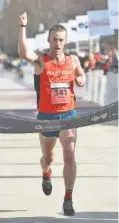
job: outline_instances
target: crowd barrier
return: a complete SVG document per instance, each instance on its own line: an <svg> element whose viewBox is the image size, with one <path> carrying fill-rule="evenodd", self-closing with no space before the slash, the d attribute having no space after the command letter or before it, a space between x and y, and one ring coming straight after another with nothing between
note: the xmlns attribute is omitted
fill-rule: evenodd
<svg viewBox="0 0 119 223"><path fill-rule="evenodd" d="M107 75L104 75L104 72L101 70L93 70L95 71L90 71L86 73L86 83L84 87L79 89L79 88L75 86L75 90L76 94L77 97L81 97L84 100L93 102L100 105L100 106L104 106L114 102L118 100L118 73L110 72L107 73Z"/></svg>

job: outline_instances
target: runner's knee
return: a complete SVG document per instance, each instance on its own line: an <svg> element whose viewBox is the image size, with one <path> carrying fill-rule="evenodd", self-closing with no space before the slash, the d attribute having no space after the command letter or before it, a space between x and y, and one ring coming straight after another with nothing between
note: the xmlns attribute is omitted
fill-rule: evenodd
<svg viewBox="0 0 119 223"><path fill-rule="evenodd" d="M74 162L75 158L75 153L74 155L75 147L75 143L71 141L68 141L65 145L65 147L63 149L64 163L70 163L70 164Z"/></svg>
<svg viewBox="0 0 119 223"><path fill-rule="evenodd" d="M69 164L74 163L75 160L74 153L70 153L68 154L64 154L64 162L65 164Z"/></svg>

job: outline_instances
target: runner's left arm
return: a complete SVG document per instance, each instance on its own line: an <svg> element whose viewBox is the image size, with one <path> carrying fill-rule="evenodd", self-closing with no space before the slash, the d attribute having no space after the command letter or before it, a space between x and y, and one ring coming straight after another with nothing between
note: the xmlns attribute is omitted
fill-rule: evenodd
<svg viewBox="0 0 119 223"><path fill-rule="evenodd" d="M80 62L77 56L73 55L72 58L73 64L75 71L75 84L79 87L83 87L85 83L86 79L86 76L84 71L82 67L81 66Z"/></svg>

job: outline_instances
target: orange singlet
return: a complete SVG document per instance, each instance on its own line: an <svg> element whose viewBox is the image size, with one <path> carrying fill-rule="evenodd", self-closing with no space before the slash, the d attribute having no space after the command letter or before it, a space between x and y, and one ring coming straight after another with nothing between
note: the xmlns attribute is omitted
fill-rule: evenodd
<svg viewBox="0 0 119 223"><path fill-rule="evenodd" d="M40 75L40 92L39 105L39 109L38 107L39 112L54 114L55 113L65 112L70 110L75 109L76 105L75 97L73 87L74 87L74 83L75 75L71 56L66 56L66 61L62 64L56 64L53 59L52 59L48 56L44 56L44 68L41 74Z"/></svg>

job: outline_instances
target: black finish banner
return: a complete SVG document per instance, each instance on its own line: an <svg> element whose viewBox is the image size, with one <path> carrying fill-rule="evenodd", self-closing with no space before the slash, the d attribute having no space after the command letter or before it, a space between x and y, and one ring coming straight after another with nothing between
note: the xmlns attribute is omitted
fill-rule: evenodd
<svg viewBox="0 0 119 223"><path fill-rule="evenodd" d="M6 134L4 133L11 134L18 134L29 133L48 132L59 131L72 128L77 128L92 125L106 122L119 119L118 118L118 101L103 107L96 111L91 113L91 114L83 116L82 117L78 116L69 120L47 120L43 121L27 118L17 116L6 114L0 112L0 133Z"/></svg>

